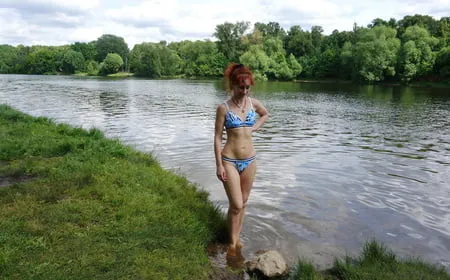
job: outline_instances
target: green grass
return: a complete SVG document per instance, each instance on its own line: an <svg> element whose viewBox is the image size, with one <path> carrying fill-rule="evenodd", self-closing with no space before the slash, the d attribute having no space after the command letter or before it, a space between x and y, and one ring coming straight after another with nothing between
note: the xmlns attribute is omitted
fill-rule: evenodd
<svg viewBox="0 0 450 280"><path fill-rule="evenodd" d="M109 74L108 77L130 77L134 76L134 73L124 72L120 72L113 74Z"/></svg>
<svg viewBox="0 0 450 280"><path fill-rule="evenodd" d="M344 260L335 260L333 267L324 271L319 271L311 264L300 260L297 265L292 271L289 277L289 280L378 280L449 280L450 276L444 269L426 263L418 259L411 259L400 260L389 250L383 245L375 241L366 242L360 257L355 259L348 257Z"/></svg>
<svg viewBox="0 0 450 280"><path fill-rule="evenodd" d="M225 226L224 218L218 208L209 201L207 193L200 191L184 178L163 169L151 155L141 153L123 145L117 140L106 139L99 130L85 130L55 123L45 118L36 118L23 114L4 105L0 105L0 182L6 179L14 184L0 188L0 279L205 279L210 268L206 252L206 244L223 237Z"/></svg>

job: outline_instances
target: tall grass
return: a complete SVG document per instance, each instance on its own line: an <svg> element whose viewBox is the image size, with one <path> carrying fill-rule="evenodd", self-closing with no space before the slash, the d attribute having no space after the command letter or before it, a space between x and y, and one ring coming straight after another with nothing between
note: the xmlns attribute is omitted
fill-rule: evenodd
<svg viewBox="0 0 450 280"><path fill-rule="evenodd" d="M206 279L210 266L206 253L206 246L210 242L222 237L225 230L225 220L219 209L208 200L208 195L182 177L162 169L156 160L150 155L135 151L116 140L106 139L100 130L93 129L88 131L62 124L57 124L46 118L34 118L0 104L0 180L11 182L8 186L0 187L0 279Z"/></svg>
<svg viewBox="0 0 450 280"><path fill-rule="evenodd" d="M351 280L446 280L450 280L450 275L443 269L424 262L418 259L408 258L410 259L399 260L393 252L389 250L383 245L373 240L366 243L361 254L358 258L352 258L348 257L343 260L336 259L332 268L325 271L317 271L312 264L305 262L299 261L297 265L293 270L289 278L291 280L322 280L326 279Z"/></svg>

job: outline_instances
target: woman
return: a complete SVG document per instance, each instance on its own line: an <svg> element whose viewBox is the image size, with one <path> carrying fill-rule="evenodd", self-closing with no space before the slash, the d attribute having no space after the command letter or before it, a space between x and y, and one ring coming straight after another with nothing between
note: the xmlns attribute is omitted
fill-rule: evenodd
<svg viewBox="0 0 450 280"><path fill-rule="evenodd" d="M261 102L253 98L249 97L250 88L254 83L253 74L248 68L241 64L232 63L225 71L224 76L227 83L232 97L218 106L216 112L214 146L218 179L223 182L229 202L229 207L227 217L227 222L230 242L227 252L227 256L236 256L236 252L242 247L239 237L241 231L244 218L246 204L252 187L256 171L256 155L252 140L252 132L258 130L269 117L268 112ZM227 138L225 145L222 150L222 135L225 127ZM256 114L260 117L256 121Z"/></svg>

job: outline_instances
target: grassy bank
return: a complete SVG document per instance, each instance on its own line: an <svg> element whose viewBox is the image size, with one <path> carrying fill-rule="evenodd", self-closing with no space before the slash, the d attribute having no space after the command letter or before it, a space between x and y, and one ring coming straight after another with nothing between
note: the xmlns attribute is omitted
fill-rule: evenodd
<svg viewBox="0 0 450 280"><path fill-rule="evenodd" d="M199 191L184 178L162 169L158 163L149 155L135 151L116 140L105 139L99 130L87 131L61 124L56 124L45 118L34 118L16 111L4 105L0 106L0 279L205 279L210 268L205 248L224 228L224 219L220 212L207 198L207 193Z"/></svg>
<svg viewBox="0 0 450 280"><path fill-rule="evenodd" d="M314 266L307 262L299 261L297 265L290 275L289 280L358 280L438 280L450 280L450 275L443 269L426 263L418 259L411 258L399 260L388 248L375 241L371 241L366 243L361 254L358 258L348 258L345 260L336 260L332 268L322 271L316 270Z"/></svg>

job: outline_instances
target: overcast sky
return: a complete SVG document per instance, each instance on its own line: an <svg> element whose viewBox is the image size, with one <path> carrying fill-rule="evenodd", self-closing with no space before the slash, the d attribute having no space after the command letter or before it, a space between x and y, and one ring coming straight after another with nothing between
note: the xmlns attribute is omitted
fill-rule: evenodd
<svg viewBox="0 0 450 280"><path fill-rule="evenodd" d="M286 30L295 25L299 25L305 30L310 30L311 26L321 25L327 35L336 29L340 31L351 30L354 22L361 26L366 26L375 18L389 19L393 18L400 20L406 15L422 14L432 16L436 19L450 15L450 0L315 0L158 0L128 0L124 1L114 0L27 0L0 0L0 44L19 45L62 45L77 42L87 42L95 40L103 34L112 34L123 37L131 49L136 43L148 42L194 40L211 39L217 25L226 22L249 21L252 27L255 22L267 23L271 21L278 22Z"/></svg>

